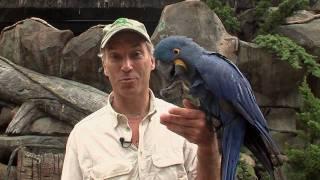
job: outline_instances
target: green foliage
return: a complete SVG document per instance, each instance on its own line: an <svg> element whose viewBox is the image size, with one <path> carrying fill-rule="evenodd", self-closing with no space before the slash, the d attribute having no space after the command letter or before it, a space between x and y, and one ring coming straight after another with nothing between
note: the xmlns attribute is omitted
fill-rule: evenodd
<svg viewBox="0 0 320 180"><path fill-rule="evenodd" d="M235 13L233 9L227 4L223 4L221 1L217 0L206 0L205 2L217 15L221 20L228 32L230 32L235 33L240 31L240 23L236 17L235 18Z"/></svg>
<svg viewBox="0 0 320 180"><path fill-rule="evenodd" d="M313 56L307 53L304 48L298 45L293 41L287 37L283 37L279 35L273 35L269 34L267 35L261 35L257 36L254 40L255 43L259 45L259 46L267 49L278 56L281 60L287 61L290 64L295 68L298 69L304 67L308 70L307 71L315 76L320 78L320 65L314 60L315 56Z"/></svg>
<svg viewBox="0 0 320 180"><path fill-rule="evenodd" d="M286 17L288 17L293 14L294 11L300 10L306 7L308 3L308 0L285 0L281 3L279 5L277 9L275 10L268 10L267 8L271 6L271 4L269 0L263 0L258 3L257 8L256 17L260 17L260 22L258 34L265 34L269 33L273 30L278 26L283 23Z"/></svg>
<svg viewBox="0 0 320 180"><path fill-rule="evenodd" d="M297 180L302 180L317 179L320 175L320 146L319 142L320 138L320 99L314 96L309 87L305 79L299 89L301 95L303 100L303 105L299 114L298 112L298 118L301 122L304 132L303 136L307 144L305 148L301 149L292 148L287 151L287 155L289 159L289 164L287 164L287 171L288 179Z"/></svg>
<svg viewBox="0 0 320 180"><path fill-rule="evenodd" d="M300 137L304 139L306 143L306 148L300 149L290 147L287 153L290 162L286 164L286 174L290 180L302 180L317 179L320 175L320 147L319 143L320 137L320 99L314 96L305 79L299 89L303 101L303 105L298 114L298 119L301 124L302 131L300 133ZM278 56L282 60L286 61L291 64L295 68L300 68L304 67L307 71L306 78L309 73L319 78L320 78L320 65L315 61L315 57L307 53L304 48L301 47L288 38L277 35L272 35L259 35L254 40L259 46L267 49Z"/></svg>
<svg viewBox="0 0 320 180"><path fill-rule="evenodd" d="M271 6L272 6L271 1L267 0L262 0L258 2L255 10L255 17L256 17L258 22L261 23L263 22L263 20L265 17L269 12L268 12Z"/></svg>
<svg viewBox="0 0 320 180"><path fill-rule="evenodd" d="M315 140L320 139L320 99L314 96L305 80L300 87L300 94L302 95L303 99L303 105L299 114L298 112L298 117L301 121L308 136L308 142L313 143Z"/></svg>
<svg viewBox="0 0 320 180"><path fill-rule="evenodd" d="M288 179L295 180L304 180L315 179L319 178L320 174L320 146L318 145L310 144L307 148L303 149L290 149L287 153L288 159L289 157L289 162L290 170L288 170L287 175L288 175Z"/></svg>
<svg viewBox="0 0 320 180"><path fill-rule="evenodd" d="M244 161L240 160L237 167L237 176L238 180L255 180L257 178L255 174L254 168L248 164Z"/></svg>

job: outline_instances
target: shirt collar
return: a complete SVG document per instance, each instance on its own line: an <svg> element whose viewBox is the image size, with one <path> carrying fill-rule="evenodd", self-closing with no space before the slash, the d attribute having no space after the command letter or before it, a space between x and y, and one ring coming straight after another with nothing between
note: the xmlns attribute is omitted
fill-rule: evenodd
<svg viewBox="0 0 320 180"><path fill-rule="evenodd" d="M120 123L127 123L127 120L123 114L116 112L112 106L113 96L113 92L111 92L108 97L107 107L110 111L108 112L111 112L112 120L112 127L116 128ZM147 119L149 120L153 119L150 117L156 113L155 102L155 98L154 94L151 89L149 89L149 93L150 99L149 104L150 102L149 109L149 110L147 114L144 118L143 121Z"/></svg>

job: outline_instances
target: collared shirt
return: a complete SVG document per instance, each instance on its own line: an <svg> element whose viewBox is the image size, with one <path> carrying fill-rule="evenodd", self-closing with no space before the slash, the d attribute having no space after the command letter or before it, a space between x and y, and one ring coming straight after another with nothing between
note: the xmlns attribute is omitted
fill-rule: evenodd
<svg viewBox="0 0 320 180"><path fill-rule="evenodd" d="M62 174L62 180L112 179L123 180L121 179L166 180L176 180L195 179L196 175L197 151L197 146L189 142L182 137L172 132L160 123L160 114L167 112L169 108L175 107L173 105L155 97L150 90L150 105L149 112L139 124L139 143L138 147L132 144L127 147L123 147L119 139L122 137L126 141L131 141L132 132L129 126L127 118L122 114L115 112L110 103L110 93L108 104L104 107L85 118L76 125L70 134L67 144ZM125 142L124 146L128 145Z"/></svg>

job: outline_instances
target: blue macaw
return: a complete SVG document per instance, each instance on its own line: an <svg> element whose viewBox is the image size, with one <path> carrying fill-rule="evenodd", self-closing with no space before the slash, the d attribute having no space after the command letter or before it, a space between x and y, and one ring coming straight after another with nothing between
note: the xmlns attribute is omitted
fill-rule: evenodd
<svg viewBox="0 0 320 180"><path fill-rule="evenodd" d="M282 160L279 158L280 152L278 147L270 136L266 121L257 104L249 82L236 66L232 62L222 55L215 52L210 52L201 47L189 38L181 36L169 36L158 43L155 48L154 56L158 63L166 67L166 71L170 70L169 74L172 79L182 78L190 84L190 94L200 100L200 107L206 114L208 120L212 119L211 116L215 117L221 121L221 155L222 153L221 175L223 180L234 180L236 173L236 169L240 153L240 149L243 144L248 148L267 170L273 179L276 177L275 173L279 172L277 166L282 164Z"/></svg>

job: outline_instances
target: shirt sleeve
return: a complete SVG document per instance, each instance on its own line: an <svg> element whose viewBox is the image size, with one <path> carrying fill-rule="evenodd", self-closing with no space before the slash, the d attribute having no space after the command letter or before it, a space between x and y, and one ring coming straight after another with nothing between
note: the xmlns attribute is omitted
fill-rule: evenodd
<svg viewBox="0 0 320 180"><path fill-rule="evenodd" d="M184 150L184 156L185 160L184 165L187 173L188 179L193 180L195 180L197 176L197 161L198 163L197 154L197 145L189 142L186 139Z"/></svg>
<svg viewBox="0 0 320 180"><path fill-rule="evenodd" d="M76 139L74 133L74 131L72 131L69 136L66 147L66 149L63 166L61 178L61 180L71 180L69 179L78 180L82 180L83 178L82 172L80 166L77 149L76 143Z"/></svg>

